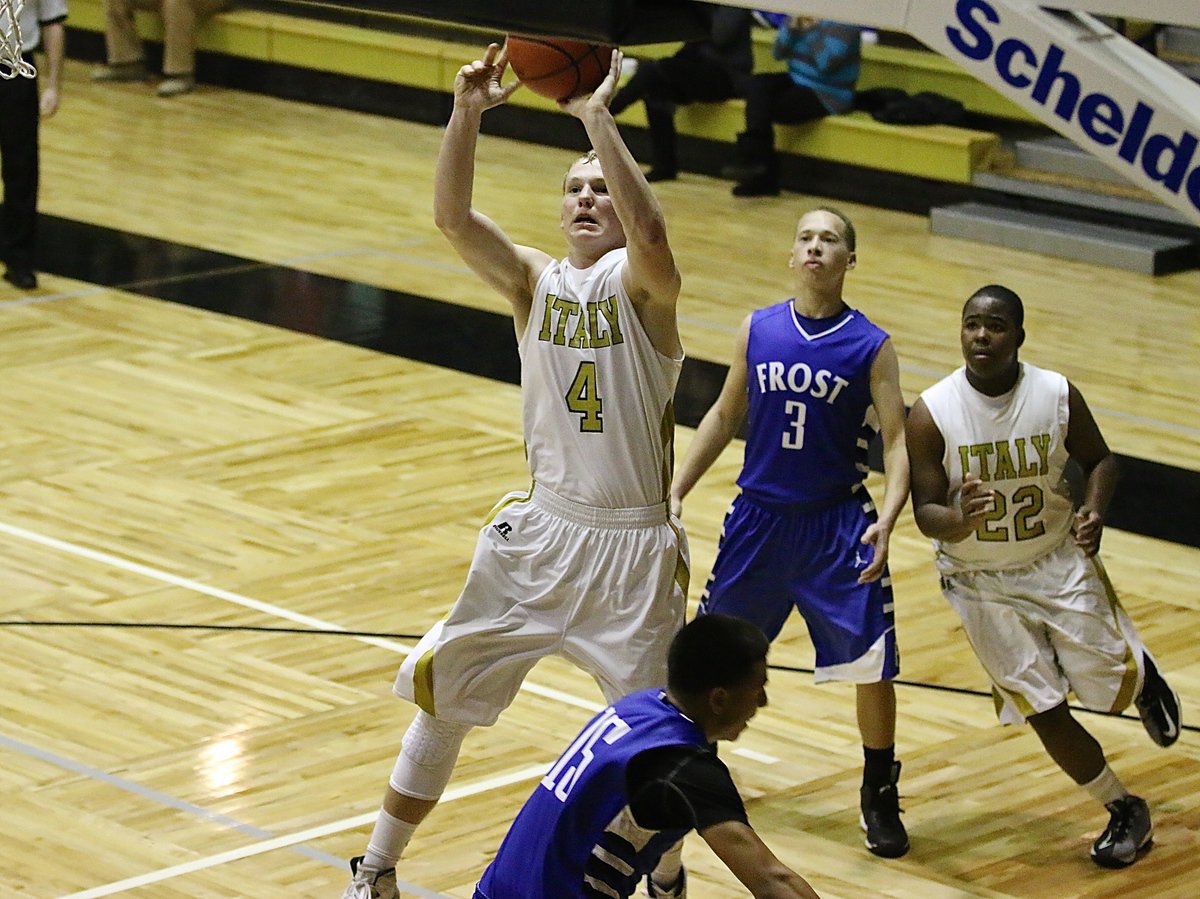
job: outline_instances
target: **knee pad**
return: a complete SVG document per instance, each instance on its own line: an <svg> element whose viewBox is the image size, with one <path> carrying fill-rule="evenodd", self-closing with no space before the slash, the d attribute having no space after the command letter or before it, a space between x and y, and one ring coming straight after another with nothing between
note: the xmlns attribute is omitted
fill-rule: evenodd
<svg viewBox="0 0 1200 899"><path fill-rule="evenodd" d="M389 783L396 792L415 799L436 801L441 795L449 781L465 735L469 732L471 726L438 720L419 710L405 734Z"/></svg>

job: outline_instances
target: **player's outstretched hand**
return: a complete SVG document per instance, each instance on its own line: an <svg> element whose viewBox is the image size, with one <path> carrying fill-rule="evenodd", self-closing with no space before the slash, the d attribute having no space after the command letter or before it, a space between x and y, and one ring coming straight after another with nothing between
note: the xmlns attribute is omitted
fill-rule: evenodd
<svg viewBox="0 0 1200 899"><path fill-rule="evenodd" d="M1073 531L1075 544L1081 548L1088 557L1092 557L1098 552L1100 544L1104 522L1102 516L1095 510L1085 505L1080 507L1074 516Z"/></svg>
<svg viewBox="0 0 1200 899"><path fill-rule="evenodd" d="M490 43L483 58L463 66L456 75L454 85L455 105L484 111L503 103L522 85L519 80L503 86L502 82L508 63L506 48L496 43Z"/></svg>
<svg viewBox="0 0 1200 899"><path fill-rule="evenodd" d="M611 60L609 73L597 88L591 94L584 94L559 101L560 108L576 117L582 117L587 110L598 107L607 108L615 92L620 77L623 57L622 52L618 49L614 49Z"/></svg>

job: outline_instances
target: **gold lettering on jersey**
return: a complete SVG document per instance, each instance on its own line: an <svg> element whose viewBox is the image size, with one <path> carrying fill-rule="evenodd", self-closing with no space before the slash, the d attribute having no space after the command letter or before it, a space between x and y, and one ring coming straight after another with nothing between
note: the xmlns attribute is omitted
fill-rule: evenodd
<svg viewBox="0 0 1200 899"><path fill-rule="evenodd" d="M615 346L624 343L619 321L617 297L614 295L607 298L600 303L599 307L607 325L611 336L611 344Z"/></svg>
<svg viewBox="0 0 1200 899"><path fill-rule="evenodd" d="M996 452L996 458L993 479L998 481L1011 479L1017 477L1017 471L1013 464L1008 441L998 441L995 446Z"/></svg>
<svg viewBox="0 0 1200 899"><path fill-rule="evenodd" d="M623 344L623 335L620 328L619 307L616 296L597 302L588 302L584 307L578 302L551 294L546 294L542 323L537 337L541 341L578 349L601 348Z"/></svg>
<svg viewBox="0 0 1200 899"><path fill-rule="evenodd" d="M1045 475L1049 470L1049 462L1051 438L1050 434L1031 435L1030 440L1034 445L1038 453L1040 460L1040 464L1039 473Z"/></svg>
<svg viewBox="0 0 1200 899"><path fill-rule="evenodd" d="M1013 440L1016 449L1019 477L1026 478L1034 476L1038 473L1038 467L1036 463L1027 461L1026 452L1026 438L1022 437L1018 437Z"/></svg>
<svg viewBox="0 0 1200 899"><path fill-rule="evenodd" d="M958 452L964 478L972 469L971 458L979 461L977 473L982 481L1000 481L1044 475L1049 472L1051 439L1051 434L1039 434L1030 436L986 443L959 445ZM1027 444L1032 444L1040 458L1036 461L1028 459Z"/></svg>
<svg viewBox="0 0 1200 899"><path fill-rule="evenodd" d="M979 469L978 471L980 479L985 482L992 480L989 458L995 451L995 447L993 443L971 444L968 449L970 455L979 460Z"/></svg>

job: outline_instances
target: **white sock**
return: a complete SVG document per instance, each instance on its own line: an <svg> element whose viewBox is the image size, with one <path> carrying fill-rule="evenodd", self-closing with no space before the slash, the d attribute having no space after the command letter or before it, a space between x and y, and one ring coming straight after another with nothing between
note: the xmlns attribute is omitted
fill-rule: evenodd
<svg viewBox="0 0 1200 899"><path fill-rule="evenodd" d="M362 864L382 870L393 868L396 864L413 835L418 825L401 820L391 815L381 808L374 827Z"/></svg>
<svg viewBox="0 0 1200 899"><path fill-rule="evenodd" d="M683 841L681 840L664 854L652 874L652 878L656 886L663 890L671 889L678 880L682 867L682 859Z"/></svg>
<svg viewBox="0 0 1200 899"><path fill-rule="evenodd" d="M1087 792L1101 803L1105 805L1129 795L1128 791L1106 764L1099 775L1088 783L1081 785Z"/></svg>

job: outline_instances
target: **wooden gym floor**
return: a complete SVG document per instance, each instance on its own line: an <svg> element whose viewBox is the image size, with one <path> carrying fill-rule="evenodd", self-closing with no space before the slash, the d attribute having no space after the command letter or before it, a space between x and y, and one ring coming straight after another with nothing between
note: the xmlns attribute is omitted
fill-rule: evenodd
<svg viewBox="0 0 1200 899"><path fill-rule="evenodd" d="M43 130L43 272L38 292L0 291L0 580L0 796L0 896L339 897L348 857L361 851L411 708L389 696L393 673L406 648L449 607L461 584L482 517L499 494L526 484L507 310L460 263L430 223L430 183L438 129L212 88L166 102L141 85L91 86L84 65L70 64L62 110ZM911 854L889 863L862 848L856 809L860 756L849 687L812 687L804 627L795 620L772 652L771 702L739 742L724 749L765 840L826 897L1192 897L1200 826L1200 739L1193 727L1168 751L1153 746L1134 717L1082 716L1127 784L1152 803L1157 846L1132 869L1103 872L1086 855L1106 815L1051 764L1029 731L997 726L982 674L937 588L928 547L905 513L891 554L903 664L898 745ZM848 204L860 234L860 261L847 295L896 337L907 401L957 364L957 309L974 288L994 280L1013 286L1029 305L1027 359L1065 371L1081 388L1128 470L1168 472L1162 487L1132 476L1124 485L1131 508L1155 510L1152 533L1194 535L1200 444L1193 406L1200 391L1200 273L1146 277L931 236L925 218ZM525 794L598 703L596 687L566 664L542 663L498 726L471 734L446 799L419 832L399 872L410 896L466 898ZM787 295L786 256L795 219L821 192L748 202L731 199L726 182L690 175L659 188L686 285L680 313L694 375L686 389L709 397L744 312ZM1196 543L1109 529L1104 556L1123 600L1194 718L1200 698ZM521 242L555 248L558 183L573 153L485 137L475 201ZM684 509L693 552L693 601L704 584L740 460L736 445L716 465ZM685 850L696 899L745 895L698 839Z"/></svg>

